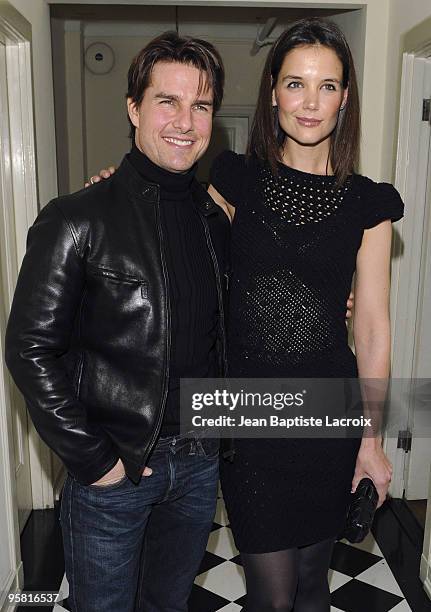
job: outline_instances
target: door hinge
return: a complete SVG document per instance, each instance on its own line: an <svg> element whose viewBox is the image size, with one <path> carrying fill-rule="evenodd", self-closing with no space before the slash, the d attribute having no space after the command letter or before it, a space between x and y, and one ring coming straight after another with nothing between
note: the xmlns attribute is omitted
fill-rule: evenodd
<svg viewBox="0 0 431 612"><path fill-rule="evenodd" d="M412 437L412 433L408 430L400 430L398 435L397 448L401 448L407 453L411 451Z"/></svg>
<svg viewBox="0 0 431 612"><path fill-rule="evenodd" d="M431 98L427 99L423 99L423 100L422 121L426 121L431 123Z"/></svg>

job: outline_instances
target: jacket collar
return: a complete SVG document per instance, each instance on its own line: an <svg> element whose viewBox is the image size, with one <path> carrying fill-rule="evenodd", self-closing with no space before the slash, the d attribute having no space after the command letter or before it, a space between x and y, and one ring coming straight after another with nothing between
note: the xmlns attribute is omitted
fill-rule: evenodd
<svg viewBox="0 0 431 612"><path fill-rule="evenodd" d="M158 200L160 189L158 184L145 180L133 166L125 156L113 177L113 181L121 183L122 187L133 197L148 202L154 202ZM206 217L219 211L219 207L209 195L202 185L194 178L191 185L192 199L200 213Z"/></svg>
<svg viewBox="0 0 431 612"><path fill-rule="evenodd" d="M214 201L202 185L195 178L192 183L192 189L191 187L193 201L194 201L199 211L205 216L211 215L220 211L219 207Z"/></svg>

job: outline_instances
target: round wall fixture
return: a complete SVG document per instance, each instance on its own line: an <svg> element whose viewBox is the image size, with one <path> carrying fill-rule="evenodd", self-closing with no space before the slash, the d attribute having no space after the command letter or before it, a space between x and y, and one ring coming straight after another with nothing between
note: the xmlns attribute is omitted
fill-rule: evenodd
<svg viewBox="0 0 431 612"><path fill-rule="evenodd" d="M96 42L98 43L93 43L86 49L85 56L85 64L89 71L95 74L106 74L110 72L114 65L115 57L112 49L108 44Z"/></svg>

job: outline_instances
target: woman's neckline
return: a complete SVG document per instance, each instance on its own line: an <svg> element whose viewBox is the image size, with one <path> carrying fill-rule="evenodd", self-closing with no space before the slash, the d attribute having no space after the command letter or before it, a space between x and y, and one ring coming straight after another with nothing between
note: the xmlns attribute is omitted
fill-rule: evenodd
<svg viewBox="0 0 431 612"><path fill-rule="evenodd" d="M283 162L278 162L278 167L286 170L286 172L290 173L299 177L317 180L324 180L330 182L335 181L335 175L320 174L312 173L308 172L294 168L288 165Z"/></svg>

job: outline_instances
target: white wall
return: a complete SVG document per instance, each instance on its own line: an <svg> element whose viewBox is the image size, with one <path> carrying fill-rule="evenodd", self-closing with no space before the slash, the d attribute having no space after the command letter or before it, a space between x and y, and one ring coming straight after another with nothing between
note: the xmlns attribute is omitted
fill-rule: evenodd
<svg viewBox="0 0 431 612"><path fill-rule="evenodd" d="M45 0L9 0L10 4L16 8L30 23L32 28L33 71L37 161L39 202L41 206L57 195L56 154L53 94L51 48L49 8Z"/></svg>
<svg viewBox="0 0 431 612"><path fill-rule="evenodd" d="M54 58L52 70L55 87L54 107L55 109L55 126L57 146L56 156L58 183L65 186L65 192L69 192L69 158L67 146L67 97L65 85L65 44L64 25L63 20L51 19L51 36Z"/></svg>
<svg viewBox="0 0 431 612"><path fill-rule="evenodd" d="M404 35L410 30L431 16L431 0L391 0L389 7L388 38L388 45L386 79L386 84L382 83L380 87L374 92L374 96L381 96L385 91L385 106L383 140L382 177L390 181L394 180L397 137L398 131L399 99L401 76L402 40Z"/></svg>
<svg viewBox="0 0 431 612"><path fill-rule="evenodd" d="M358 83L359 91L362 92L362 88L364 69L365 37L366 31L366 12L363 10L355 10L357 11L345 12L331 18L342 30L346 37L350 47L354 61Z"/></svg>

